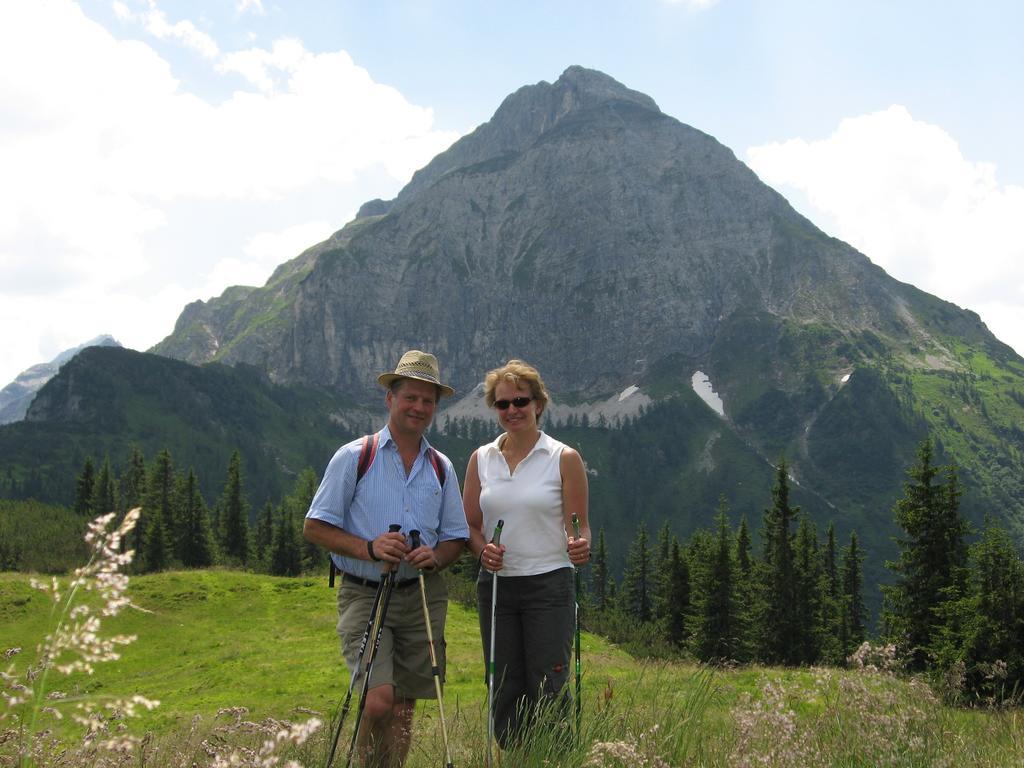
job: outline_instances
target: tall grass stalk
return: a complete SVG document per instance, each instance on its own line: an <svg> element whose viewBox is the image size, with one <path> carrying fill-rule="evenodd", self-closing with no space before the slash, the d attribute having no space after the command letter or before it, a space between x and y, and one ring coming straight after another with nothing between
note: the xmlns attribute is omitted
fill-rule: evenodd
<svg viewBox="0 0 1024 768"><path fill-rule="evenodd" d="M37 647L37 657L20 678L14 674L13 663L4 673L6 711L0 714L0 719L11 719L16 725L10 740L16 744L17 765L22 766L36 765L44 751L49 732L41 728L41 719L46 715L60 720L67 715L84 729L83 744L102 752L124 753L137 745L137 738L122 734L102 740L101 735L109 735L109 722L132 717L139 707L152 708L160 703L138 695L123 699L98 699L69 695L48 689L52 671L67 676L76 673L93 674L95 664L117 660L120 656L117 648L134 642L135 636L101 634L103 620L133 605L126 595L128 577L120 571L132 561L133 551L121 552L121 543L137 522L140 510L136 508L128 512L116 529L108 530L116 515L112 513L96 518L88 525L85 540L90 549L89 562L74 571L63 599L60 581L54 576L50 582L31 581L32 586L49 595L52 601L51 616L57 616L54 628ZM98 600L81 599L84 592L94 593Z"/></svg>
<svg viewBox="0 0 1024 768"><path fill-rule="evenodd" d="M92 675L95 664L120 659L118 648L136 641L136 635L102 635L103 621L129 607L141 610L127 596L129 578L124 571L134 558L133 550L121 551L122 543L138 521L140 508L131 509L113 530L109 530L116 514L103 515L90 522L84 538L91 551L87 564L74 571L65 592L56 576L49 582L30 581L31 585L50 596L53 630L37 645L37 658L18 674L12 661L1 674L5 706L0 715L5 728L0 734L0 765L16 765L20 768L47 765L94 766L159 765L170 765L174 757L183 758L180 742L156 761L148 760L146 748L153 739L129 735L124 720L133 717L140 708L152 709L160 703L138 694L122 698L70 694L49 689L51 673ZM259 724L243 722L239 714L233 730L254 733L259 741L254 747L232 746L222 737L219 746L206 739L199 745L213 767L250 766L268 768L279 764L278 752L302 745L321 725L315 717L300 725L268 719ZM46 718L61 720L67 716L82 729L81 743L76 749L58 741L44 724ZM21 653L20 647L4 651L6 661ZM181 765L197 766L196 760L188 760ZM190 738L199 722L194 719Z"/></svg>
<svg viewBox="0 0 1024 768"><path fill-rule="evenodd" d="M669 680L662 667L644 667L640 678L621 690L607 688L590 692L584 703L580 731L575 732L571 710L556 702L543 705L535 715L535 724L518 743L501 752L498 765L519 768L660 768L695 764L702 751L703 718L714 694L714 674L709 668L697 668L688 681ZM483 697L468 708L460 700L446 701L446 719L454 766L482 766L487 749L486 701ZM443 764L444 749L436 703L423 701L417 709L415 731L407 768L435 768ZM662 691L664 696L652 698L651 691Z"/></svg>

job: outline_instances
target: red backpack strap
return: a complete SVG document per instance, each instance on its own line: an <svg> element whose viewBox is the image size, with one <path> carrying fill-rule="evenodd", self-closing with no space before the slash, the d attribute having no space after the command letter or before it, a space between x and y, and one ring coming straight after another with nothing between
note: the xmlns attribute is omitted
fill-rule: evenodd
<svg viewBox="0 0 1024 768"><path fill-rule="evenodd" d="M445 466L439 454L434 448L430 447L428 450L429 459L432 465L441 487L444 487L446 476L446 471Z"/></svg>
<svg viewBox="0 0 1024 768"><path fill-rule="evenodd" d="M369 469L373 462L376 454L379 442L379 433L375 433L371 435L366 435L361 438L361 448L357 466L356 485L359 482ZM329 586L333 588L335 584L335 576L338 570L332 558L329 556L330 567L329 578Z"/></svg>
<svg viewBox="0 0 1024 768"><path fill-rule="evenodd" d="M373 462L376 454L379 442L379 433L375 433L371 435L367 435L362 438L362 446L357 466L356 484L359 482L369 469Z"/></svg>

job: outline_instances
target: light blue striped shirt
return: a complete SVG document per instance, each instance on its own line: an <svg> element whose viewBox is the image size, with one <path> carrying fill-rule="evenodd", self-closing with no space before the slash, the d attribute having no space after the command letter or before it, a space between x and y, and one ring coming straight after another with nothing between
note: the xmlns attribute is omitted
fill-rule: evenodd
<svg viewBox="0 0 1024 768"><path fill-rule="evenodd" d="M406 536L413 528L420 531L422 543L433 548L441 541L469 539L469 533L456 474L450 459L439 453L445 469L445 482L442 488L427 453L430 444L422 437L418 455L408 476L396 445L386 425L381 431L377 453L365 476L356 484L357 465L362 446L361 437L339 448L329 463L306 517L319 520L368 540L388 531L389 525L397 522ZM372 561L356 559L331 553L331 557L339 569L362 578L376 580L380 579L381 565ZM398 573L399 580L418 576L418 570L403 562Z"/></svg>

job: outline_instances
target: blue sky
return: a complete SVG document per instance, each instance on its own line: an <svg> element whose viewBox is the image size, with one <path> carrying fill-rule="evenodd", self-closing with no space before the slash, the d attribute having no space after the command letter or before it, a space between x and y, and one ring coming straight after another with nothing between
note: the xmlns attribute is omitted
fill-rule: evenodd
<svg viewBox="0 0 1024 768"><path fill-rule="evenodd" d="M185 303L217 295L230 284L262 284L275 266L343 226L364 200L395 195L417 167L492 115L504 96L526 84L554 80L572 63L600 69L629 87L650 94L665 113L716 137L824 230L853 244L896 277L978 312L998 336L1024 353L1024 153L1019 145L1024 109L1024 4L1016 2L767 2L635 0L631 2L274 2L270 0L82 0L6 0L0 4L0 324L0 387L25 368L103 332L144 350L168 334Z"/></svg>

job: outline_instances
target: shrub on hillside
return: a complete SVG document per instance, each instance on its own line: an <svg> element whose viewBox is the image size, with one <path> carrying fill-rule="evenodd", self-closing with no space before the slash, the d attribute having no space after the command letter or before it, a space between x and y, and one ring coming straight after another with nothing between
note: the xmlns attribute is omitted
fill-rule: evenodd
<svg viewBox="0 0 1024 768"><path fill-rule="evenodd" d="M88 556L88 549L83 540L87 520L66 508L33 501L20 501L0 500L0 570L54 574L66 573L84 563Z"/></svg>

